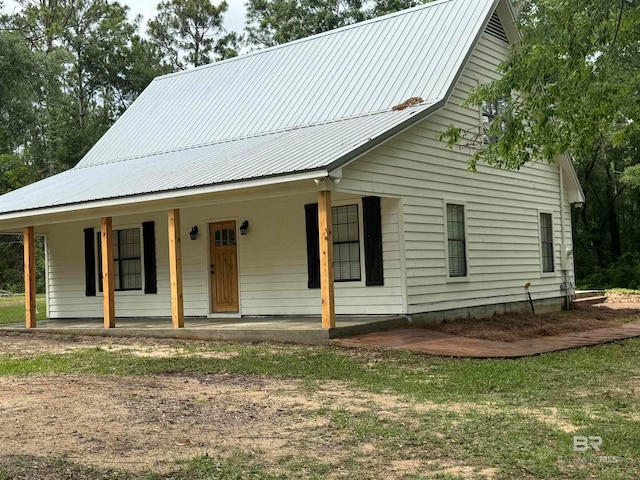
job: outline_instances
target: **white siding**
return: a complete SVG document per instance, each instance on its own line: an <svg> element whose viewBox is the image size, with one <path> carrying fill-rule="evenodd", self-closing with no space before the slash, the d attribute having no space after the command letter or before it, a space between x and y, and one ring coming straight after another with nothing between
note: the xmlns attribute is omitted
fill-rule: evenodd
<svg viewBox="0 0 640 480"><path fill-rule="evenodd" d="M84 234L84 228L94 228L94 233L100 232L100 220L59 224L47 227L49 304L49 318L102 317L102 295L99 291L96 296L85 297ZM139 291L130 291L116 292L116 315L121 317L138 316L170 316L170 299L169 284L167 218L163 212L141 216L113 217L113 229L141 227L142 221L155 221L156 241L158 294L146 295Z"/></svg>
<svg viewBox="0 0 640 480"><path fill-rule="evenodd" d="M438 134L453 124L465 130L479 133L480 117L478 109L461 106L471 88L497 78L496 67L506 53L505 45L493 37L484 35L476 48L447 105L437 113L345 168L340 186L345 191L366 191L374 194L398 196L402 199L407 283L408 313L414 313L525 300L525 283L530 282L533 299L560 296L560 285L564 279L560 267L561 234L560 207L560 178L558 165L533 164L516 171L505 171L480 165L477 173L466 171L471 153L467 147L450 149L438 139ZM445 201L465 203L467 216L468 281L451 281L446 275ZM552 213L556 272L552 274L542 274L539 226L539 211ZM570 209L565 199L565 242L570 243Z"/></svg>
<svg viewBox="0 0 640 480"><path fill-rule="evenodd" d="M561 250L560 175L557 165L533 164L514 172L480 166L477 173L466 171L470 152L463 148L448 149L437 137L451 123L468 131L479 130L479 110L460 106L471 88L496 78L495 68L507 51L502 43L493 37L484 36L477 47L446 106L436 114L344 168L342 180L333 196L334 206L358 202L362 216L361 195L370 194L382 196L384 287L365 287L362 235L361 240L362 281L335 283L337 314L385 314L414 313L525 300L524 284L530 281L533 299L560 296L560 285L564 279L560 259ZM182 209L181 224L185 315L194 317L210 314L208 223L222 220L250 221L249 235L239 237L238 247L240 312L244 315L320 315L320 289L308 290L304 204L317 202L317 194L310 187L309 193L277 196ZM98 317L102 315L102 296L85 297L83 228L99 228L99 219L92 222L79 222L50 226L41 233L47 233L50 317ZM114 217L114 228L128 228L149 220L156 221L158 295L145 295L141 292L116 292L116 315L121 316L170 316L166 211L146 215ZM466 204L468 264L469 278L465 281L450 281L446 275L445 204L447 200ZM543 275L541 267L539 211L553 214L556 273ZM570 208L564 194L564 244L571 244ZM201 236L192 242L187 234L197 224Z"/></svg>
<svg viewBox="0 0 640 480"><path fill-rule="evenodd" d="M204 316L210 313L208 233L208 222L235 220L239 224L246 219L250 222L249 235L238 237L238 255L240 286L240 310L243 315L320 315L320 289L307 289L307 264L304 204L317 202L317 193L311 192L305 195L274 197L250 201L181 209L182 254L185 316ZM83 228L93 227L99 232L99 220L54 225L47 228L49 254L50 318L97 317L102 316L102 296L85 297L84 248ZM366 287L362 260L362 281L337 283L335 289L336 313L341 314L378 314L401 313L402 307L397 201L393 199L382 199L383 254L385 273L385 287ZM166 211L152 214L113 218L113 229L137 227L144 221L155 220L156 234L158 294L146 295L141 291L116 292L116 315L121 317L136 316L170 316L170 302ZM362 212L360 197L337 195L334 204L358 203ZM189 232L195 224L201 233L196 241L189 240ZM363 247L361 234L361 259L363 259Z"/></svg>

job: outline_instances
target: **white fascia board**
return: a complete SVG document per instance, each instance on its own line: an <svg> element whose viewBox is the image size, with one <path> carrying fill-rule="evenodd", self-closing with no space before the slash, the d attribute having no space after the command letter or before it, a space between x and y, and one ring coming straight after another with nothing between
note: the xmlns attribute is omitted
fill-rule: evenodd
<svg viewBox="0 0 640 480"><path fill-rule="evenodd" d="M569 203L573 204L576 203L584 203L585 199L584 193L580 183L571 158L567 153L557 156L556 161L563 170L563 179L568 182L569 186L568 193L569 199Z"/></svg>

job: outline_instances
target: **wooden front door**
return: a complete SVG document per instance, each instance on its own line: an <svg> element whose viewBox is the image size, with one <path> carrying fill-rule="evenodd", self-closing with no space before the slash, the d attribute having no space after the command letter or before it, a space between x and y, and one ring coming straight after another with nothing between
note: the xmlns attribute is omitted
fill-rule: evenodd
<svg viewBox="0 0 640 480"><path fill-rule="evenodd" d="M210 255L211 263L210 268L211 282L212 312L239 312L237 253L236 221L226 221L209 224L210 236Z"/></svg>

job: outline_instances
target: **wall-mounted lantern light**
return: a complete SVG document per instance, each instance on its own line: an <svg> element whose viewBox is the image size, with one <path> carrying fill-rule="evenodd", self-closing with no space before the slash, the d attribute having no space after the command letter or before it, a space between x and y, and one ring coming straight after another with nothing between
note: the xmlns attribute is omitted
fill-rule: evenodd
<svg viewBox="0 0 640 480"><path fill-rule="evenodd" d="M247 235L249 224L248 220L244 220L240 227L240 234L243 235Z"/></svg>
<svg viewBox="0 0 640 480"><path fill-rule="evenodd" d="M196 240L199 232L198 226L193 226L189 234L191 240Z"/></svg>

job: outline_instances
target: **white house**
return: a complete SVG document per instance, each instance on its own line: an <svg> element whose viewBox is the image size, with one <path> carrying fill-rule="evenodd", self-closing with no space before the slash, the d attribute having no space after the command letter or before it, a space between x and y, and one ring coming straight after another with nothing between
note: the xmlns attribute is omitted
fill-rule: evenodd
<svg viewBox="0 0 640 480"><path fill-rule="evenodd" d="M323 327L333 327L336 315L416 315L475 307L496 311L524 302L527 281L534 300L560 306L566 292L572 292L573 274L570 205L584 200L571 162L561 157L555 164L537 163L512 172L480 165L476 174L467 170L470 153L466 148L449 149L437 136L451 125L482 134L482 109L461 106L472 88L497 78L497 67L517 38L512 9L506 0L439 0L418 7L199 68L156 78L75 168L0 197L0 232L24 232L28 326L35 326L33 291L33 235L46 238L47 312L51 319L105 316L105 327L113 327L115 317L172 317L176 328L188 317L288 315L322 315Z"/></svg>

